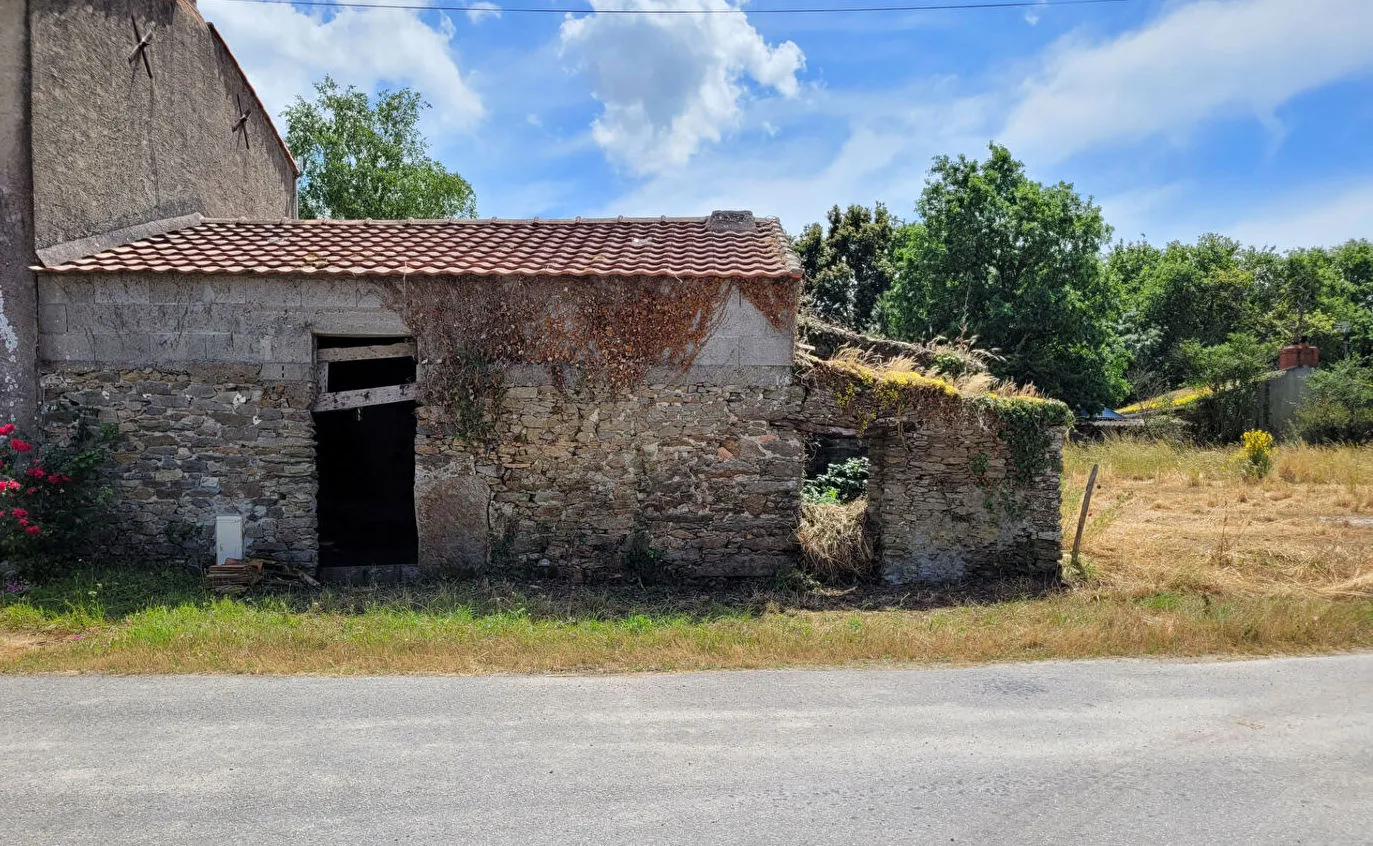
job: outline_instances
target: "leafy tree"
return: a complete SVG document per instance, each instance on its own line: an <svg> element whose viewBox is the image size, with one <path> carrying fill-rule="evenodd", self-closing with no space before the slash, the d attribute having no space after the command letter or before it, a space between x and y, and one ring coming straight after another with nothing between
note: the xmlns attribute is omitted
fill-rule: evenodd
<svg viewBox="0 0 1373 846"><path fill-rule="evenodd" d="M381 92L373 105L367 94L351 86L343 90L328 76L316 85L317 100L310 103L299 97L285 112L288 127L287 144L303 170L298 209L302 218L379 219L475 217L475 196L468 182L428 156L428 144L418 130L419 110L430 107L419 94L407 88Z"/></svg>
<svg viewBox="0 0 1373 846"><path fill-rule="evenodd" d="M1305 440L1312 442L1373 442L1373 365L1356 358L1350 358L1316 370L1308 378L1308 395L1298 410L1294 421L1296 432Z"/></svg>
<svg viewBox="0 0 1373 846"><path fill-rule="evenodd" d="M1182 353L1182 345L1190 340L1205 346L1223 343L1230 333L1253 328L1254 272L1241 261L1245 254L1239 242L1210 233L1199 238L1195 246L1173 241L1161 250L1146 244L1118 244L1107 257L1107 271L1121 291L1128 310L1121 331L1131 355L1132 382L1140 391L1177 386L1188 378L1188 360Z"/></svg>
<svg viewBox="0 0 1373 846"><path fill-rule="evenodd" d="M804 230L796 245L806 276L806 298L809 308L824 319L860 331L871 329L875 307L879 299L891 286L894 276L891 252L898 225L881 202L871 208L853 204L843 211L836 204L827 215L827 228L813 223Z"/></svg>
<svg viewBox="0 0 1373 846"><path fill-rule="evenodd" d="M1330 260L1339 279L1340 296L1344 299L1344 307L1337 310L1336 319L1349 324L1348 339L1352 356L1373 356L1373 243L1366 238L1345 243L1330 252ZM1329 339L1322 339L1328 352L1333 352L1332 345L1343 347L1346 334L1336 330Z"/></svg>
<svg viewBox="0 0 1373 846"><path fill-rule="evenodd" d="M1192 339L1183 343L1182 351L1192 374L1191 385L1207 389L1207 394L1182 408L1181 415L1193 424L1193 436L1204 442L1226 442L1239 440L1242 433L1256 424L1258 414L1259 382L1274 369L1278 344L1259 340L1249 333L1238 332L1230 335L1224 343L1206 346Z"/></svg>
<svg viewBox="0 0 1373 846"><path fill-rule="evenodd" d="M920 222L906 228L896 249L896 280L879 305L881 325L890 336L908 340L975 335L983 346L997 349L1004 358L992 368L997 375L1029 383L1081 410L1094 411L1122 399L1128 388L1123 378L1126 356L1115 325L1121 311L1117 291L1099 256L1111 233L1098 208L1064 183L1047 186L1031 180L1006 148L993 144L987 161L938 157L917 206Z"/></svg>

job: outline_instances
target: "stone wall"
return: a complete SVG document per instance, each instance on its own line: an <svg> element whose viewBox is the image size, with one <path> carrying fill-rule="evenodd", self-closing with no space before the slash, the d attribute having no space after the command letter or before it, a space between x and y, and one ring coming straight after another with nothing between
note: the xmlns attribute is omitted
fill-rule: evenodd
<svg viewBox="0 0 1373 846"><path fill-rule="evenodd" d="M556 569L566 575L581 571L592 577L627 564L628 568L665 566L677 578L767 577L793 560L805 450L801 434L779 423L797 402L796 387L688 383L644 385L625 396L604 399L577 392L566 396L551 386L514 387L508 393L499 446L488 452L442 436L423 413L418 449L417 485L422 567L431 572L474 570L490 557L493 568L515 574ZM635 531L643 531L658 560L624 559L627 544Z"/></svg>
<svg viewBox="0 0 1373 846"><path fill-rule="evenodd" d="M304 382L273 382L261 379L261 367L200 365L169 370L129 370L49 368L42 377L45 439L60 443L75 433L78 422L116 428L117 438L105 479L116 495L108 542L99 553L117 558L213 563L213 525L217 515L238 514L244 516L246 552L307 564L316 562L314 440L309 408L314 386Z"/></svg>
<svg viewBox="0 0 1373 846"><path fill-rule="evenodd" d="M970 399L933 392L923 401L913 401L898 415L883 415L880 402L874 403L875 385L817 366L800 379L801 398L795 420L798 428L824 434L863 435L868 445L871 468L868 489L869 526L875 531L881 577L892 583L940 582L1056 573L1061 556L1060 493L1061 453L1066 427L1050 426L1043 470L1026 486L1007 481L1014 460L995 409Z"/></svg>
<svg viewBox="0 0 1373 846"><path fill-rule="evenodd" d="M880 528L880 567L883 578L892 583L951 581L1003 577L1010 574L1048 574L1057 572L1061 555L1060 492L1062 429L1052 434L1053 461L1025 490L1015 492L1010 502L997 495L1007 472L1006 448L993 426L975 420L953 421L936 418L887 431L871 440L869 457L874 471L869 482L870 519ZM987 468L981 479L976 470L984 460Z"/></svg>

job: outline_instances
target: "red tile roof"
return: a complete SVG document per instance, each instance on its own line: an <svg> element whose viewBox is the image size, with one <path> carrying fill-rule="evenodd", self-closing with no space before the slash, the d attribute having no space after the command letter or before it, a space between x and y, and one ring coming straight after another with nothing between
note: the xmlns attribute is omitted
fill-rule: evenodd
<svg viewBox="0 0 1373 846"><path fill-rule="evenodd" d="M185 273L279 275L292 274L537 276L623 276L800 278L801 268L777 219L755 219L747 212L716 213L709 218L381 221L295 220L262 221L205 219L198 224L140 240L44 269L56 273Z"/></svg>

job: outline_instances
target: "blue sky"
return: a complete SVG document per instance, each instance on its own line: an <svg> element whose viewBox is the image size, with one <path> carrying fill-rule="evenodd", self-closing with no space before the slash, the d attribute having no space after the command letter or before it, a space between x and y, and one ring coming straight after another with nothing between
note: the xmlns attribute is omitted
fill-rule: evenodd
<svg viewBox="0 0 1373 846"><path fill-rule="evenodd" d="M274 115L325 74L368 90L409 85L434 104L424 121L435 156L473 182L481 216L695 215L719 208L746 208L778 218L794 233L834 204L885 202L898 216L909 217L933 155L983 152L990 139L1005 143L1039 181L1067 181L1102 204L1119 237L1165 241L1215 230L1251 242L1289 248L1373 236L1373 0L1142 0L1100 5L871 14L771 15L759 10L808 5L888 5L847 0L659 0L540 0L532 5L568 6L567 16L485 12L310 8L199 0L202 13L220 28ZM587 16L592 7L735 9L729 14L677 16Z"/></svg>

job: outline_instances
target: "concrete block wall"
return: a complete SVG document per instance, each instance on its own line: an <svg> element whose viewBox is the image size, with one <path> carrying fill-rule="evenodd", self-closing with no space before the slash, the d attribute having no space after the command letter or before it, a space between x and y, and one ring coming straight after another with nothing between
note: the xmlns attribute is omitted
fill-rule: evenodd
<svg viewBox="0 0 1373 846"><path fill-rule="evenodd" d="M89 275L40 274L38 289L39 313L39 358L43 368L81 366L142 368L204 363L263 366L276 381L312 380L313 334L396 336L409 334L401 318L382 306L382 282L357 278L318 278L109 274Z"/></svg>

